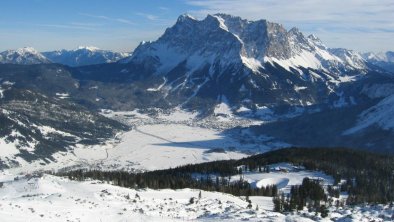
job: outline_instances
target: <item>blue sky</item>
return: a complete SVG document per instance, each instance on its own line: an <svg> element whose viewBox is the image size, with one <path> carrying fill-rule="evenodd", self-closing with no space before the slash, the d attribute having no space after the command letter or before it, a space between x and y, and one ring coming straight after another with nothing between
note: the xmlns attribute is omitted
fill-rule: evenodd
<svg viewBox="0 0 394 222"><path fill-rule="evenodd" d="M135 0L2 0L0 10L0 50L31 46L41 51L51 50L64 48L71 49L84 45L92 46L119 51L132 51L142 40L154 40L160 36L168 26L173 25L179 15L184 13L188 13L198 18L203 18L209 13L213 14L219 12L237 15L251 20L264 19L281 23L288 28L295 26L307 34L315 33L328 47L344 47L361 51L377 51L394 50L394 0L388 0L262 0Z"/></svg>

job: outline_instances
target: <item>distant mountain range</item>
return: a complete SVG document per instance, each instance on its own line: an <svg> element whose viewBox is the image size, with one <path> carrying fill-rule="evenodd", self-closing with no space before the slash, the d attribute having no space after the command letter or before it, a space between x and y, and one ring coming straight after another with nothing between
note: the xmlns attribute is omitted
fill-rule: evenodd
<svg viewBox="0 0 394 222"><path fill-rule="evenodd" d="M41 53L46 57L52 62L75 67L78 66L91 65L103 63L109 63L116 62L120 60L130 56L130 53L122 53L114 52L107 50L102 50L95 47L79 47L74 50L63 50L48 52Z"/></svg>
<svg viewBox="0 0 394 222"><path fill-rule="evenodd" d="M34 141L45 141L45 137L56 137L57 135L38 133L33 137L27 127L17 127L20 122L28 121L42 127L46 126L76 136L85 131L89 133L74 138L74 144L81 140L90 143L96 143L91 134L106 140L119 131L127 128L96 114L100 109L123 110L149 110L149 108L169 110L175 107L198 112L200 118L222 115L226 118L229 114L243 118L258 120L264 123L258 126L232 129L251 133L255 138L265 135L296 146L344 146L367 149L382 152L394 152L394 123L393 114L394 76L384 64L392 63L392 52L383 55L361 54L352 50L327 48L315 35L306 36L296 28L286 30L282 25L264 20L252 21L225 14L215 14L200 20L184 14L154 42L142 42L131 55L115 53L86 47L75 50L40 53L30 48L1 53L0 63L12 63L24 65L0 64L0 106L5 124L0 124L0 139L14 131L27 146ZM33 150L27 156L37 158L40 154ZM55 108L56 115L48 111L51 103ZM39 116L46 112L49 120ZM26 111L34 108L36 112ZM67 120L69 125L61 123Z"/></svg>
<svg viewBox="0 0 394 222"><path fill-rule="evenodd" d="M130 56L130 53L124 53L114 52L107 50L102 50L98 48L94 47L79 47L74 50L62 50L47 52L39 52L33 48L29 47L27 47L14 50L8 50L0 53L0 63L5 64L15 64L28 65L37 64L56 63L70 66L74 67L78 66L91 65L105 63L113 63Z"/></svg>
<svg viewBox="0 0 394 222"><path fill-rule="evenodd" d="M115 52L108 50L102 50L96 47L90 46L81 46L73 50L60 50L44 52L39 52L31 47L26 47L13 50L7 50L0 53L0 64L15 64L28 65L37 64L56 63L75 67L89 65L118 62L126 63L130 61L132 53L125 53ZM372 64L391 72L394 72L394 52L388 51L387 52L375 53L370 52L366 53L359 53L351 50L330 48L325 47L317 37L313 35L308 36L306 39L297 28L294 28L287 33L294 34L293 38L297 39L297 34L302 36L300 40L304 39L304 45L297 43L295 45L301 46L303 51L312 45L306 46L313 41L325 49L320 52L316 51L315 54L318 56L313 59L322 60L327 60L332 63L337 63L350 68L362 68L367 63ZM293 56L289 64L297 66L297 62L304 60L304 66L316 68L316 65L323 67L323 64L319 64L307 57L301 58L302 56L297 60L294 56L296 52L296 47L292 49L283 50ZM216 15L229 18L233 16L221 14ZM265 62L270 61L270 56L263 58ZM279 50L275 46L270 46L271 50ZM187 17L192 18L191 16L183 15L181 20ZM246 64L247 57L242 57ZM299 56L302 54L301 51L297 51ZM330 58L326 55L335 56ZM278 58L272 57L273 61ZM238 37L239 33L233 35ZM245 51L246 55L251 53ZM324 64L326 69L328 64ZM280 47L284 46L281 42ZM305 41L310 41L307 44ZM273 52L266 52L269 54ZM280 56L283 58L284 54ZM287 47L291 47L289 44Z"/></svg>
<svg viewBox="0 0 394 222"><path fill-rule="evenodd" d="M364 53L363 56L364 59L369 62L386 70L394 73L394 52L390 51L388 51L384 53Z"/></svg>

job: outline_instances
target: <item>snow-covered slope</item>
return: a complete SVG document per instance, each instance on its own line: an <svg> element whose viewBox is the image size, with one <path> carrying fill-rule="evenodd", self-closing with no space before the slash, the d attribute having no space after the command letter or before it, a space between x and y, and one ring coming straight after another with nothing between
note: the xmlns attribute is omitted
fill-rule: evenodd
<svg viewBox="0 0 394 222"><path fill-rule="evenodd" d="M37 64L50 63L50 61L43 55L31 47L25 47L20 49L12 50L8 50L0 53L0 64L15 64L28 65Z"/></svg>
<svg viewBox="0 0 394 222"><path fill-rule="evenodd" d="M105 63L109 63L116 62L129 56L129 53L122 53L114 52L107 50L102 50L98 48L89 46L87 47L83 47L81 46L74 50L63 50L47 52L43 52L43 55L47 57L52 62L70 66L78 66L98 64Z"/></svg>
<svg viewBox="0 0 394 222"><path fill-rule="evenodd" d="M248 202L238 197L222 193L201 191L201 199L197 199L200 191L188 189L178 190L152 190L148 189L138 190L122 188L103 183L99 181L81 182L70 181L66 179L47 175L40 177L22 176L14 182L12 175L1 173L0 182L4 182L4 186L0 188L0 216L7 221L101 221L182 221L188 220L210 221L225 220L230 221L247 219L253 221L269 220L278 217L285 219L284 215L264 210L247 209ZM195 198L195 203L190 204L190 198ZM271 205L269 197L268 202Z"/></svg>
<svg viewBox="0 0 394 222"><path fill-rule="evenodd" d="M42 94L18 88L18 83L0 81L0 168L16 167L22 165L29 165L30 161L37 160L38 163L43 164L49 163L49 160L54 160L52 156L53 154L61 151L66 152L71 152L72 148L77 144L98 144L112 137L118 132L127 129L127 127L119 123L87 110L83 107L79 106L61 98L50 98Z"/></svg>
<svg viewBox="0 0 394 222"><path fill-rule="evenodd" d="M344 134L351 134L372 126L376 126L381 128L385 130L389 130L394 131L394 95L392 95L387 97L382 100L376 105L371 107L360 114L359 119L357 125L350 129L344 132Z"/></svg>
<svg viewBox="0 0 394 222"><path fill-rule="evenodd" d="M185 189L179 190L161 190L141 189L137 190L118 187L98 181L77 182L62 178L49 175L32 174L14 175L1 171L0 178L1 185L0 190L0 217L2 221L13 222L20 222L29 221L36 222L79 221L83 222L98 221L192 221L290 221L308 222L313 221L326 221L330 219L338 221L389 221L394 210L388 206L378 205L374 206L336 207L330 207L329 217L322 219L317 213L305 211L286 215L272 212L273 205L271 197L250 197L252 208L248 208L248 203L244 197L238 197L222 193L201 191L201 198L199 198L200 190ZM190 198L194 198L194 203L190 203Z"/></svg>
<svg viewBox="0 0 394 222"><path fill-rule="evenodd" d="M345 70L349 69L352 70L356 69L357 70L367 70L368 68L365 60L360 53L357 52L352 50L349 50L341 48L336 48L334 49L329 49L330 52L334 55L341 59L344 65Z"/></svg>

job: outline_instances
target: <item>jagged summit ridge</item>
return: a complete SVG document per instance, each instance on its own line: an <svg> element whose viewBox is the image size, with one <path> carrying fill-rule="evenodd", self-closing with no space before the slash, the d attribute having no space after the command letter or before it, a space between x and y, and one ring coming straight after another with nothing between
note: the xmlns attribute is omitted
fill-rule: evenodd
<svg viewBox="0 0 394 222"><path fill-rule="evenodd" d="M196 61L213 64L219 60L222 65L228 65L228 62L234 63L235 61L243 63L255 72L266 63L277 64L287 69L300 67L316 69L339 73L345 70L355 70L368 68L361 56L342 56L351 52L343 52L337 55L324 45L320 39L313 35L306 36L296 28L287 31L281 24L270 22L266 20L249 21L236 16L224 14L208 15L204 20L198 20L188 15L181 15L174 26L168 28L165 32L157 41L140 45L135 51L133 58L127 61L140 61L151 57L161 73L165 72L187 59L188 66L195 69Z"/></svg>

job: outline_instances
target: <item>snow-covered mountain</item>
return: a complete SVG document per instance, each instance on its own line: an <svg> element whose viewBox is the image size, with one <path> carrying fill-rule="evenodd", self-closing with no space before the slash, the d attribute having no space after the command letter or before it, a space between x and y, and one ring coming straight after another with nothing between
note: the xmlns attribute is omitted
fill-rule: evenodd
<svg viewBox="0 0 394 222"><path fill-rule="evenodd" d="M349 82L363 76L369 69L363 58L356 53L345 49L330 50L314 35L306 36L296 28L287 31L282 25L264 20L251 21L225 14L208 15L204 20L198 20L188 15L183 15L179 17L175 25L169 28L165 32L157 41L141 43L130 58L121 62L138 67L139 79L146 79L155 76L163 79L153 88L161 92L170 103L187 105L194 107L202 104L206 107L208 99L213 103L225 102L232 106L254 108L258 106L295 105L310 105L320 103L328 98L343 83ZM135 70L129 75L138 75Z"/></svg>
<svg viewBox="0 0 394 222"><path fill-rule="evenodd" d="M394 72L394 52L390 51L385 52L375 53L370 52L362 54L363 58L367 61L390 72Z"/></svg>
<svg viewBox="0 0 394 222"><path fill-rule="evenodd" d="M384 52L376 53L370 52L362 54L365 60L366 59L368 61L373 61L380 62L378 61L385 62L390 62L394 63L394 52L390 51L386 51L388 52Z"/></svg>
<svg viewBox="0 0 394 222"><path fill-rule="evenodd" d="M254 21L245 20L239 17L223 14L217 14L215 15L209 15L203 20L199 21L188 15L183 15L179 17L177 23L166 31L156 42L144 42L137 48L131 60L134 61L142 60L148 57L156 58L158 63L158 72L165 72L187 59L187 64L190 69L197 69L205 63L212 63L220 57L225 58L227 63L241 62L253 71L258 72L263 67L265 63L275 63L287 69L300 67L334 71L338 71L345 67L353 69L364 69L366 67L361 58L348 50L330 50L316 37L312 35L306 37L296 27L288 31L281 25L264 20ZM222 61L221 66L227 65Z"/></svg>
<svg viewBox="0 0 394 222"><path fill-rule="evenodd" d="M102 50L98 48L89 46L91 47L79 47L74 50L62 50L47 52L43 52L43 55L47 57L52 62L70 66L78 66L98 64L105 63L109 63L116 62L129 56L130 56L130 53L122 53L114 52L107 50Z"/></svg>
<svg viewBox="0 0 394 222"><path fill-rule="evenodd" d="M15 64L28 65L37 64L50 63L50 61L43 55L32 47L25 47L20 49L12 50L8 50L0 53L0 64Z"/></svg>

